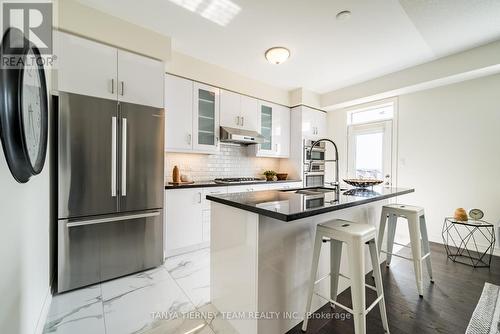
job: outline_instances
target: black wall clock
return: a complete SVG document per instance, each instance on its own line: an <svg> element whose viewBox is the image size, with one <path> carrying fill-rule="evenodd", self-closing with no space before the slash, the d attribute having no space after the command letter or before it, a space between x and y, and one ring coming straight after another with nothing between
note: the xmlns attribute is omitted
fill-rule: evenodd
<svg viewBox="0 0 500 334"><path fill-rule="evenodd" d="M4 57L16 60L15 65L11 62L6 66L3 62L0 71L0 135L5 156L11 173L18 182L25 183L34 175L38 174L43 170L47 148L48 124L48 110L47 91L45 75L38 48L25 39L21 31L10 27L3 36L0 52L3 61ZM11 48L13 42L19 47Z"/></svg>

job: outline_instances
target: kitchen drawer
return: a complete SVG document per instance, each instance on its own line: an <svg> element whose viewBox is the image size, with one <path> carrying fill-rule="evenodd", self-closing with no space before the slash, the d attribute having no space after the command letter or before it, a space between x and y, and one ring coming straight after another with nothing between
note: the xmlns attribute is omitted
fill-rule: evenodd
<svg viewBox="0 0 500 334"><path fill-rule="evenodd" d="M260 183L258 184L252 184L237 186L228 186L228 193L248 192L255 191L267 190L269 186L265 183Z"/></svg>
<svg viewBox="0 0 500 334"><path fill-rule="evenodd" d="M202 199L203 205L203 209L210 209L210 202L212 201L207 200L206 197L208 195L212 195L227 194L228 191L226 186L221 186L223 187L211 187L203 188L202 191L202 195L203 201Z"/></svg>
<svg viewBox="0 0 500 334"><path fill-rule="evenodd" d="M294 182L284 183L280 184L280 188L277 189L287 189L302 188L303 186L303 182L301 181L299 182Z"/></svg>

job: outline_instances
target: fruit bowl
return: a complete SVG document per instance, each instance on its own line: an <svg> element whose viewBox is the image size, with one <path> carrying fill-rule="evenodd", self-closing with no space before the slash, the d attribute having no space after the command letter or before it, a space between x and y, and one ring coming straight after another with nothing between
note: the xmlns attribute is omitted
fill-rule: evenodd
<svg viewBox="0 0 500 334"><path fill-rule="evenodd" d="M383 183L383 180L373 179L343 179L344 181L345 182L350 185L359 188L364 188L374 186Z"/></svg>

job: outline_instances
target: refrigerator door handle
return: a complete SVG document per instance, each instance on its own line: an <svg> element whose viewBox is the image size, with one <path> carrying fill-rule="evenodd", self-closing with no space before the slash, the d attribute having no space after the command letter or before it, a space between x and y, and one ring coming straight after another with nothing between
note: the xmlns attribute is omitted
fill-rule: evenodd
<svg viewBox="0 0 500 334"><path fill-rule="evenodd" d="M115 217L105 218L86 220L82 220L68 221L66 225L68 228L80 226L91 225L110 222L124 221L127 220L160 216L160 211L155 212L151 212L138 214L127 215Z"/></svg>
<svg viewBox="0 0 500 334"><path fill-rule="evenodd" d="M126 197L127 193L127 118L123 118L122 121L122 157L121 166L122 170L121 177L121 195Z"/></svg>
<svg viewBox="0 0 500 334"><path fill-rule="evenodd" d="M112 116L112 127L111 132L112 130L111 141L111 196L116 198L117 192L116 180L117 176L117 117Z"/></svg>

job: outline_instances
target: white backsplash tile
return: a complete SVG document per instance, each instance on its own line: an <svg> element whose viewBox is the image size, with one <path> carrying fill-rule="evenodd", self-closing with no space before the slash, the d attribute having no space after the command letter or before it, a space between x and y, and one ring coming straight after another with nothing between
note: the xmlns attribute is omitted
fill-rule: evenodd
<svg viewBox="0 0 500 334"><path fill-rule="evenodd" d="M165 173L166 181L171 181L172 177L172 171L175 165L179 167L182 174L188 175L195 181L202 181L209 180L220 177L263 177L262 173L266 170L272 170L279 171L280 163L280 159L274 158L260 158L247 154L247 147L243 146L227 144L221 144L220 151L214 154L201 154L165 153Z"/></svg>

